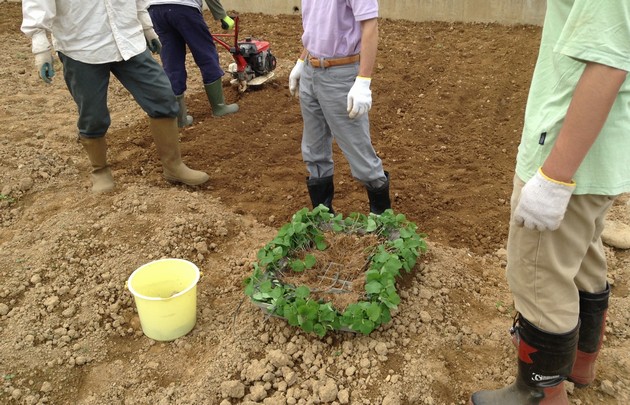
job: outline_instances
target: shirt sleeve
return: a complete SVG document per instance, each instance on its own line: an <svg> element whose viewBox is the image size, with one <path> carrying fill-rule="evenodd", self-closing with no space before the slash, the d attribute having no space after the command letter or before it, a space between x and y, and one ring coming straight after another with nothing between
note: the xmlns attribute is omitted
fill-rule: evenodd
<svg viewBox="0 0 630 405"><path fill-rule="evenodd" d="M603 1L581 0L575 0L574 4L560 35L559 39L554 48L555 52L579 60L598 63L630 72L630 0L607 0Z"/></svg>
<svg viewBox="0 0 630 405"><path fill-rule="evenodd" d="M52 31L53 20L56 14L56 7L55 0L22 0L23 19L21 27L22 32L32 39L33 43L32 53L38 53L52 49L47 37L47 33Z"/></svg>
<svg viewBox="0 0 630 405"><path fill-rule="evenodd" d="M215 20L220 20L228 16L219 0L205 0L205 1Z"/></svg>
<svg viewBox="0 0 630 405"><path fill-rule="evenodd" d="M136 6L138 18L142 26L143 30L153 28L153 24L148 11L149 4L149 0L136 0Z"/></svg>
<svg viewBox="0 0 630 405"><path fill-rule="evenodd" d="M356 21L363 21L379 17L378 16L378 0L346 0L347 4L351 7Z"/></svg>

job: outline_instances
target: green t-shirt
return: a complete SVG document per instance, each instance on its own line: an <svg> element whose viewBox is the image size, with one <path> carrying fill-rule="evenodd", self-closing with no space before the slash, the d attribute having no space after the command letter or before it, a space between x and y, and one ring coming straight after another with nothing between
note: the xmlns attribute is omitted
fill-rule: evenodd
<svg viewBox="0 0 630 405"><path fill-rule="evenodd" d="M548 0L540 48L527 103L523 133L517 156L516 173L524 181L529 180L543 163L550 152L562 125L576 85L585 67L585 61L595 62L630 72L630 0ZM630 76L622 86L602 131L573 178L577 185L575 194L615 195L630 191Z"/></svg>

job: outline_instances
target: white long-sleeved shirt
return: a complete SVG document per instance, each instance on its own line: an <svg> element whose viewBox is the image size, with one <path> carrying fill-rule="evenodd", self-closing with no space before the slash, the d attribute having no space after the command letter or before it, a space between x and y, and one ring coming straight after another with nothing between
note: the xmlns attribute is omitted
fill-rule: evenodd
<svg viewBox="0 0 630 405"><path fill-rule="evenodd" d="M74 0L22 0L23 16L22 31L33 40L33 53L39 53L50 49L47 33L52 33L52 41L54 49L77 61L93 64L113 62L130 59L146 50L146 41L142 29L153 27L147 11L148 0L102 0L96 1Z"/></svg>

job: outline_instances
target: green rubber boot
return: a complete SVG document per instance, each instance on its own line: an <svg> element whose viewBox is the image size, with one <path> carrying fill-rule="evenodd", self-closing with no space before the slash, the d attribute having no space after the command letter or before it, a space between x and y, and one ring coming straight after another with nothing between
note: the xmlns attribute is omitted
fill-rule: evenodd
<svg viewBox="0 0 630 405"><path fill-rule="evenodd" d="M180 95L176 95L176 99L179 105L179 111L177 119L177 123L179 128L181 128L192 125L193 121L193 117L188 114L184 96L184 92Z"/></svg>
<svg viewBox="0 0 630 405"><path fill-rule="evenodd" d="M237 104L225 104L222 83L220 78L209 84L203 85L212 108L213 116L222 116L233 113L237 112L239 108Z"/></svg>

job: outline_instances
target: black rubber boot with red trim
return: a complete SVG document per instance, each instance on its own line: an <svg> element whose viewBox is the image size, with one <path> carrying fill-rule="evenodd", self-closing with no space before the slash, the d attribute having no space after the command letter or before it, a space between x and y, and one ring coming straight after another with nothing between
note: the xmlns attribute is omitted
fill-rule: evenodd
<svg viewBox="0 0 630 405"><path fill-rule="evenodd" d="M514 383L502 389L480 391L473 394L468 404L475 405L527 405L531 404L552 405L569 405L568 398L564 385L564 381L571 372L576 353L578 338L578 326L570 332L563 334L548 333L537 328L519 314L515 319L511 334L516 334L518 350L518 374Z"/></svg>
<svg viewBox="0 0 630 405"><path fill-rule="evenodd" d="M595 364L603 341L610 291L610 287L607 283L605 291L598 293L592 293L580 292L580 321L579 338L576 359L571 373L567 379L572 382L578 387L585 387L594 381L595 377Z"/></svg>

